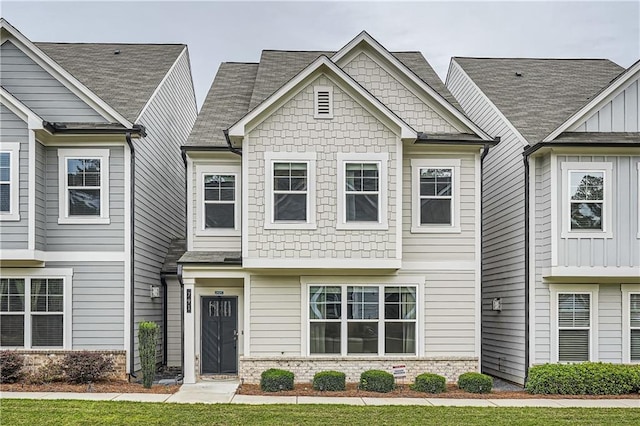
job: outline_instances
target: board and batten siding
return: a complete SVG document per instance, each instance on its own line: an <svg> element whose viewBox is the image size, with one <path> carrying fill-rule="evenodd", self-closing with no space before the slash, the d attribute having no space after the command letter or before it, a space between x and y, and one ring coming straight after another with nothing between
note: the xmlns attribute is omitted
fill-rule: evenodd
<svg viewBox="0 0 640 426"><path fill-rule="evenodd" d="M189 65L186 51L176 63L136 121L147 129L147 136L133 141L135 151L134 238L134 283L135 287L134 326L134 346L135 360L134 371L140 369L137 346L138 323L142 321L153 321L163 326L162 298L150 298L150 286L160 286L160 271L172 239L185 237L186 216L185 211L185 173L180 148L185 143L197 116ZM162 338L158 342L158 362L162 361Z"/></svg>
<svg viewBox="0 0 640 426"><path fill-rule="evenodd" d="M609 102L604 105L584 122L577 127L574 131L579 132L640 132L640 83L637 78L628 84L626 88L617 95Z"/></svg>
<svg viewBox="0 0 640 426"><path fill-rule="evenodd" d="M568 184L562 181L563 177L561 168L563 162L597 162L612 163L612 172L610 177L613 194L610 194L613 238L580 238L572 236L568 238L562 238L562 216L558 213L555 225L557 229L558 265L552 266L579 267L636 267L640 272L640 240L637 236L638 216L638 164L640 160L640 156L606 155L556 155L556 164L551 166L556 167L558 180L556 197L559 211L563 211L561 206L567 201L562 199L563 195L561 189Z"/></svg>
<svg viewBox="0 0 640 426"><path fill-rule="evenodd" d="M482 280L482 371L518 383L523 383L525 374L525 352L524 255L524 169L522 158L523 143L496 108L453 60L450 67L446 85L470 118L492 137L501 136L501 142L490 150L483 164L483 187ZM493 298L501 298L503 307L501 312L491 310Z"/></svg>
<svg viewBox="0 0 640 426"><path fill-rule="evenodd" d="M255 276L251 276L250 310L250 350L251 356L299 356L301 352L301 330L303 326L301 312L301 285L299 276Z"/></svg>
<svg viewBox="0 0 640 426"><path fill-rule="evenodd" d="M19 185L19 194L18 198L20 221L4 221L0 222L0 249L27 249L28 231L28 159L29 153L28 130L27 123L13 113L10 109L3 105L0 105L0 142L5 143L20 143L19 162L19 182L15 183ZM17 167L12 164L11 167Z"/></svg>
<svg viewBox="0 0 640 426"><path fill-rule="evenodd" d="M124 246L124 146L111 146L109 161L109 224L58 224L59 212L59 186L58 163L58 147L46 147L46 251L71 251L78 252L111 251L124 252ZM85 147L78 147L79 151ZM90 149L96 147L86 147Z"/></svg>
<svg viewBox="0 0 640 426"><path fill-rule="evenodd" d="M452 261L471 262L475 261L476 251L475 231L478 224L475 208L475 197L476 185L480 184L476 180L476 155L472 153L459 153L441 154L427 153L428 149L417 147L405 147L403 162L403 224L402 255L403 261L416 262L442 262ZM440 160L461 159L460 175L455 179L460 179L460 206L461 212L460 217L461 233L411 233L412 221L412 203L419 201L413 200L412 181L411 159L421 159Z"/></svg>
<svg viewBox="0 0 640 426"><path fill-rule="evenodd" d="M29 57L10 41L5 41L0 47L0 51L2 58L0 62L0 80L2 87L14 96L46 121L55 122L90 122L103 123L108 121Z"/></svg>

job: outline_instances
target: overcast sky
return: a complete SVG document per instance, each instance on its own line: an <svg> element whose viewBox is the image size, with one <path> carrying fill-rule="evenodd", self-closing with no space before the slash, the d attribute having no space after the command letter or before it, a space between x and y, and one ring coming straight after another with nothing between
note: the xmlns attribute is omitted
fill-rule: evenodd
<svg viewBox="0 0 640 426"><path fill-rule="evenodd" d="M106 42L185 43L189 48L198 106L202 103L220 63L224 61L243 62L258 62L261 49L306 50L338 50L364 29L390 51L407 50L420 50L444 81L451 56L608 58L626 68L640 58L640 1L622 2L425 2L265 2L216 2L212 1L190 2L147 1L143 2L15 2L2 0L1 15L32 41L71 42Z"/></svg>

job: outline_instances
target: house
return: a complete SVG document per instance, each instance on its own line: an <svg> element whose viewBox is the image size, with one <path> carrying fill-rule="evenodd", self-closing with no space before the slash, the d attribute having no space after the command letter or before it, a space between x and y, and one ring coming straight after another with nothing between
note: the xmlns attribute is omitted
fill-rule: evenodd
<svg viewBox="0 0 640 426"><path fill-rule="evenodd" d="M490 134L500 136L502 141L485 159L483 184L482 371L522 384L530 366L549 362L600 361L626 363L640 361L640 232L639 228L640 118L640 62L626 70L609 60L593 59L501 59L455 57L451 61L446 84L469 117Z"/></svg>
<svg viewBox="0 0 640 426"><path fill-rule="evenodd" d="M438 372L452 381L461 373L480 369L480 180L482 157L496 142L469 119L419 52L390 52L364 31L338 51L297 51L263 50L259 63L222 63L183 151L187 161L187 246L176 267L176 274L169 285L178 288L181 283L185 383L195 382L203 374L236 374L248 383L259 381L261 371L275 366L293 371L297 381L309 381L315 372L332 369L345 372L349 381L358 381L360 372L373 368L388 370L394 365L407 365L407 380L424 371Z"/></svg>
<svg viewBox="0 0 640 426"><path fill-rule="evenodd" d="M37 365L46 355L75 350L101 351L116 356L120 373L139 370L137 354L137 323L150 319L164 326L161 269L171 240L184 237L185 222L184 167L179 148L185 143L197 114L186 45L63 43L34 43L3 19L0 23L1 44L0 79L0 346L25 352ZM161 338L158 362L163 362L161 346L165 344Z"/></svg>

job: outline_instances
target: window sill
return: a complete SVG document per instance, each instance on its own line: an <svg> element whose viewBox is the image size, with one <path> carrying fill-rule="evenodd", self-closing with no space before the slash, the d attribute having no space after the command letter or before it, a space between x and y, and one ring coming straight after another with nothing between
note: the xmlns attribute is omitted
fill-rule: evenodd
<svg viewBox="0 0 640 426"><path fill-rule="evenodd" d="M448 226L444 227L436 227L416 226L412 226L410 232L413 233L428 233L439 234L456 233L460 233L462 232L460 227L452 227Z"/></svg>
<svg viewBox="0 0 640 426"><path fill-rule="evenodd" d="M8 221L6 222L13 221L20 221L20 215L17 213L13 214L0 214L0 221Z"/></svg>
<svg viewBox="0 0 640 426"><path fill-rule="evenodd" d="M58 220L58 224L110 224L110 218L72 218L68 217L64 218L60 217Z"/></svg>
<svg viewBox="0 0 640 426"><path fill-rule="evenodd" d="M613 239L613 231L608 231L591 232L589 231L585 232L565 231L561 232L561 238L566 239L574 238L575 239L587 238L590 239L594 238L597 239Z"/></svg>
<svg viewBox="0 0 640 426"><path fill-rule="evenodd" d="M276 223L265 223L264 229L292 229L309 230L313 230L317 229L317 225L315 222L311 223L301 222L278 222Z"/></svg>
<svg viewBox="0 0 640 426"><path fill-rule="evenodd" d="M347 223L339 223L335 226L337 230L388 230L388 223L364 222L349 222Z"/></svg>
<svg viewBox="0 0 640 426"><path fill-rule="evenodd" d="M236 229L214 228L208 229L200 229L195 232L195 236L200 237L241 237L241 231Z"/></svg>

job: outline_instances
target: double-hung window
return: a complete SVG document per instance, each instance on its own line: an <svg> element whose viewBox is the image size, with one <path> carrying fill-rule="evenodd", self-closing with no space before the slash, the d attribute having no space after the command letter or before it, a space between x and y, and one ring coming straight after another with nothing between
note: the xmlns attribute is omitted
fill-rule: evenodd
<svg viewBox="0 0 640 426"><path fill-rule="evenodd" d="M204 194L203 198L204 206L204 229L218 228L231 229L235 229L235 212L236 188L235 175L231 174L226 175L220 174L204 174L203 177Z"/></svg>
<svg viewBox="0 0 640 426"><path fill-rule="evenodd" d="M20 220L19 211L19 169L18 165L20 143L12 143L2 142L0 145L0 220L11 221L15 221Z"/></svg>
<svg viewBox="0 0 640 426"><path fill-rule="evenodd" d="M109 224L109 149L58 149L59 161L59 183L60 187L59 210L59 223L68 223Z"/></svg>
<svg viewBox="0 0 640 426"><path fill-rule="evenodd" d="M558 361L565 362L588 361L590 357L591 311L591 293L560 293L557 295L558 305Z"/></svg>
<svg viewBox="0 0 640 426"><path fill-rule="evenodd" d="M411 163L412 169L412 224L411 231L415 233L424 232L460 232L460 186L459 182L460 168L460 159L443 160L427 159L412 159Z"/></svg>
<svg viewBox="0 0 640 426"><path fill-rule="evenodd" d="M312 229L316 228L315 174L316 153L312 152L307 153L267 152L265 156L266 173L265 192L266 200L265 229Z"/></svg>
<svg viewBox="0 0 640 426"><path fill-rule="evenodd" d="M387 229L387 207L386 203L387 195L387 168L388 154L338 154L338 229Z"/></svg>
<svg viewBox="0 0 640 426"><path fill-rule="evenodd" d="M623 313L622 314L622 345L623 343L622 360L623 363L640 363L640 284L621 284Z"/></svg>
<svg viewBox="0 0 640 426"><path fill-rule="evenodd" d="M417 287L413 285L382 285L353 285L309 285L308 290L309 334L309 353L313 355L324 354L359 355L377 355L394 354L415 355L417 346Z"/></svg>

